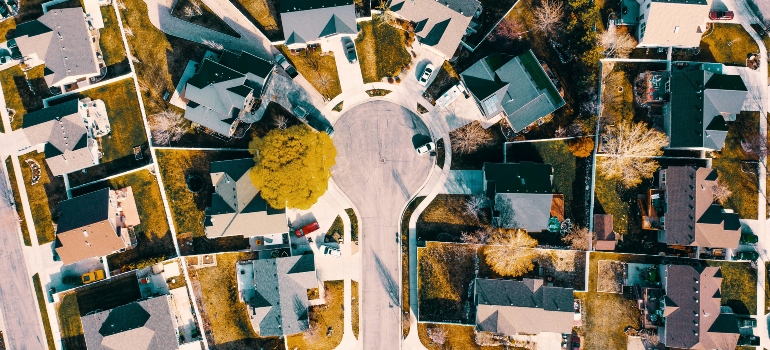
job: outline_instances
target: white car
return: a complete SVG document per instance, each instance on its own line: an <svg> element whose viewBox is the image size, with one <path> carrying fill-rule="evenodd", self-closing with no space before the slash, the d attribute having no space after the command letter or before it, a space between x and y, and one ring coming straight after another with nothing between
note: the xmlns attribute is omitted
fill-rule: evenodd
<svg viewBox="0 0 770 350"><path fill-rule="evenodd" d="M418 83L423 86L426 86L430 78L434 71L435 67L430 63L428 63L424 69L423 72L418 80Z"/></svg>
<svg viewBox="0 0 770 350"><path fill-rule="evenodd" d="M323 245L322 247L321 245L321 250L322 254L331 256L336 257L341 257L341 252L338 248L330 247L332 246Z"/></svg>
<svg viewBox="0 0 770 350"><path fill-rule="evenodd" d="M418 148L417 147L417 151L418 155L422 155L431 153L431 152L435 151L436 147L434 142L429 142Z"/></svg>

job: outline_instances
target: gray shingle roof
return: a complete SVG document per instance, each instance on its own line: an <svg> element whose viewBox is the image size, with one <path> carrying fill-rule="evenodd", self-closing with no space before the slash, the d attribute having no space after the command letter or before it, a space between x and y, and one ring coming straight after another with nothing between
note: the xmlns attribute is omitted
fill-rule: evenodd
<svg viewBox="0 0 770 350"><path fill-rule="evenodd" d="M325 0L321 1L293 0L291 1L281 1L281 21L285 40L287 45L296 44L303 44L316 41L324 37L340 34L358 34L356 19L355 8L352 0Z"/></svg>
<svg viewBox="0 0 770 350"><path fill-rule="evenodd" d="M106 188L85 194L69 199L63 201L58 204L59 219L57 223L57 233L71 230L79 228L105 220L109 219L110 193L110 188Z"/></svg>
<svg viewBox="0 0 770 350"><path fill-rule="evenodd" d="M169 296L165 295L124 305L113 309L87 315L81 318L86 343L88 350L174 350L179 348L177 330L177 325L169 304L171 301Z"/></svg>
<svg viewBox="0 0 770 350"><path fill-rule="evenodd" d="M393 0L391 4L391 10L400 16L416 24L415 33L418 39L422 44L430 46L444 55L447 59L451 59L457 50L476 11L481 10L481 4L476 0L444 0L440 1L430 0Z"/></svg>

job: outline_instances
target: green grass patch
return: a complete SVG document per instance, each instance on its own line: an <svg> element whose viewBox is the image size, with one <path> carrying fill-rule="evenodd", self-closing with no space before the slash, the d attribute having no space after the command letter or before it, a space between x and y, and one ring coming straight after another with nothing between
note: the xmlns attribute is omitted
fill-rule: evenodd
<svg viewBox="0 0 770 350"><path fill-rule="evenodd" d="M20 218L20 222L19 222L23 238L23 241L26 246L31 246L31 240L29 230L27 226L26 218L23 211L22 203L22 199L19 190L13 165L10 156L5 162L8 176L11 184L11 188L13 193L15 206L14 206L18 216Z"/></svg>
<svg viewBox="0 0 770 350"><path fill-rule="evenodd" d="M32 152L19 157L23 176L32 217L36 231L38 243L43 244L53 241L56 237L52 219L52 211L55 211L59 202L66 199L66 192L62 177L53 177L45 162L45 153ZM34 185L31 184L32 174L31 168L26 162L28 159L36 162L42 170L39 181Z"/></svg>
<svg viewBox="0 0 770 350"><path fill-rule="evenodd" d="M745 66L747 56L751 53L758 53L759 49L756 43L740 24L728 23L710 23L710 29L703 35L701 43L701 54L706 54L710 53L716 63L722 63L730 65Z"/></svg>
<svg viewBox="0 0 770 350"><path fill-rule="evenodd" d="M12 129L15 130L22 128L23 117L27 112L23 103L19 88L17 82L21 83L26 81L23 73L19 65L0 71L0 83L2 87L7 108L14 110L15 114L11 118ZM22 92L30 91L29 90L26 84L20 87Z"/></svg>
<svg viewBox="0 0 770 350"><path fill-rule="evenodd" d="M55 306L56 308L61 336L65 349L85 349L85 339L82 327L77 296L76 292L70 292L61 296L61 301Z"/></svg>
<svg viewBox="0 0 770 350"><path fill-rule="evenodd" d="M304 52L294 56L286 46L282 45L277 47L283 54L295 67L300 74L307 79L314 88L326 98L330 100L342 93L340 82L335 59L332 53L321 55L321 50L316 50L307 54Z"/></svg>
<svg viewBox="0 0 770 350"><path fill-rule="evenodd" d="M735 122L728 123L728 133L723 150L718 152L712 152L712 168L718 170L721 182L727 184L732 194L724 204L725 208L733 209L742 219L757 219L758 187L757 164L745 154L740 144L740 140L758 133L759 114L755 112L743 112L738 115Z"/></svg>
<svg viewBox="0 0 770 350"><path fill-rule="evenodd" d="M356 47L363 76L364 83L379 82L384 78L398 75L404 67L410 64L412 57L405 47L406 37L405 32L392 26L383 23L381 19L376 18L372 21L359 22L360 29L358 38L356 40Z"/></svg>
<svg viewBox="0 0 770 350"><path fill-rule="evenodd" d="M311 349L315 350L334 349L341 343L344 330L344 283L341 281L328 281L324 282L326 304L317 306L312 306L308 309L311 329L315 329L315 333L307 331L303 333L287 336L286 339L288 349ZM331 335L326 337L328 329L331 329Z"/></svg>
<svg viewBox="0 0 770 350"><path fill-rule="evenodd" d="M712 266L721 267L721 270L723 279L721 285L721 299L722 305L730 306L734 313L739 314L757 314L757 270L751 267L750 263L746 262L715 261L711 260L707 260L708 266Z"/></svg>
<svg viewBox="0 0 770 350"><path fill-rule="evenodd" d="M101 7L101 11L105 27L99 31L100 36L99 41L105 63L108 66L121 63L127 59L123 40L115 11L112 6Z"/></svg>
<svg viewBox="0 0 770 350"><path fill-rule="evenodd" d="M623 195L628 196L628 192L635 192L632 190L625 190L619 182L606 179L597 172L595 186L595 195L597 202L601 207L605 213L613 215L613 223L614 231L622 235L628 232L629 218L631 211L629 202L623 200Z"/></svg>
<svg viewBox="0 0 770 350"><path fill-rule="evenodd" d="M15 19L11 17L0 22L0 40L5 41L8 39L8 33L16 28L16 24Z"/></svg>
<svg viewBox="0 0 770 350"><path fill-rule="evenodd" d="M49 349L55 349L55 345L49 318L47 313L46 300L46 296L43 291L41 282L39 274L35 273L32 278L35 289L38 304L42 320L46 338Z"/></svg>

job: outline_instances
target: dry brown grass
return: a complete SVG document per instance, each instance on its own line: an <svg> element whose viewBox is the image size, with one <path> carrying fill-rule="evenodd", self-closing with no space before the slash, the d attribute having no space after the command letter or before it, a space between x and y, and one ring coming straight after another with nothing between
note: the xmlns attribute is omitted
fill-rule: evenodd
<svg viewBox="0 0 770 350"><path fill-rule="evenodd" d="M475 331L473 326L442 324L418 323L418 333L421 343L430 350L461 349L502 349L505 347L499 346L489 347L487 346L483 347L478 345L475 341ZM432 342L427 332L429 327L431 328L435 327L442 328L447 333L447 338L443 345Z"/></svg>
<svg viewBox="0 0 770 350"><path fill-rule="evenodd" d="M275 36L282 37L282 32L278 5L278 1L272 0L234 0L234 2L238 2L257 22L266 36L272 40L278 39Z"/></svg>
<svg viewBox="0 0 770 350"><path fill-rule="evenodd" d="M468 299L468 289L474 277L474 260L476 256L476 246L467 244L428 242L426 247L418 251L418 270L419 275L418 282L419 314L421 320L442 321L442 322L451 321L457 322L469 318L464 309L466 305L472 301Z"/></svg>
<svg viewBox="0 0 770 350"><path fill-rule="evenodd" d="M359 299L360 301L359 290L359 282L351 280L351 288L352 302L351 300L352 308L351 312L352 322L352 327L354 336L358 339L359 331L360 318L359 314L360 310L360 306Z"/></svg>
<svg viewBox="0 0 770 350"><path fill-rule="evenodd" d="M597 284L597 292L610 293L622 293L623 273L625 263L612 260L602 260L598 262L598 270L599 272Z"/></svg>
<svg viewBox="0 0 770 350"><path fill-rule="evenodd" d="M295 349L299 350L308 349L334 349L341 343L344 330L344 281L328 281L324 282L326 303L322 305L310 307L309 311L310 325L310 329L304 333L288 336L286 341L289 349ZM330 336L326 336L328 327L332 329Z"/></svg>

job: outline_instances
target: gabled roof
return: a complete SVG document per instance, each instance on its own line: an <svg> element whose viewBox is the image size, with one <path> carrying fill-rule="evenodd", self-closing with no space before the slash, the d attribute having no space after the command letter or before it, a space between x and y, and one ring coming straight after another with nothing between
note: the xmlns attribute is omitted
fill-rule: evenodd
<svg viewBox="0 0 770 350"><path fill-rule="evenodd" d="M166 295L127 304L116 308L87 315L81 318L86 345L89 350L150 350L163 349L174 350L179 348L176 322L169 306L170 297Z"/></svg>
<svg viewBox="0 0 770 350"><path fill-rule="evenodd" d="M273 63L251 54L247 52L237 52L225 50L220 57L219 64L223 65L243 74L253 74L264 79L270 74L274 67Z"/></svg>
<svg viewBox="0 0 770 350"><path fill-rule="evenodd" d="M358 34L354 2L353 0L281 0L281 21L286 45L303 44L316 41L324 37L341 34Z"/></svg>
<svg viewBox="0 0 770 350"><path fill-rule="evenodd" d="M390 9L401 17L416 23L415 33L421 44L433 47L448 59L452 58L457 50L475 13L481 10L481 4L476 0L450 0L446 1L424 0L392 0Z"/></svg>
<svg viewBox="0 0 770 350"><path fill-rule="evenodd" d="M654 0L649 4L649 12L647 16L644 34L640 39L639 45L648 45L680 47L698 47L703 33L706 31L706 22L710 7L710 1L704 0ZM647 9L643 7L640 13Z"/></svg>

